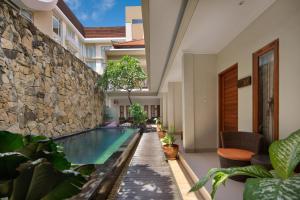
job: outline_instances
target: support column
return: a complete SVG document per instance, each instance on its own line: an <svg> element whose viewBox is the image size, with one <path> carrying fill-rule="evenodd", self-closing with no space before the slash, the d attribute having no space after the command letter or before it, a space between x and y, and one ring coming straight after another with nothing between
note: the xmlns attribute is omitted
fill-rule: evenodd
<svg viewBox="0 0 300 200"><path fill-rule="evenodd" d="M183 96L183 144L185 151L189 152L202 151L209 151L217 148L217 128L218 124L217 115L217 80L216 59L216 55L191 54L187 53L183 55Z"/></svg>
<svg viewBox="0 0 300 200"><path fill-rule="evenodd" d="M182 132L182 90L181 83L179 82L169 82L168 85L167 105L167 111L168 115L167 116L168 126L169 130L171 128L175 128L175 131L178 132Z"/></svg>
<svg viewBox="0 0 300 200"><path fill-rule="evenodd" d="M163 100L163 104L162 111L163 111L162 116L163 126L166 127L168 126L168 93L163 93L162 96Z"/></svg>

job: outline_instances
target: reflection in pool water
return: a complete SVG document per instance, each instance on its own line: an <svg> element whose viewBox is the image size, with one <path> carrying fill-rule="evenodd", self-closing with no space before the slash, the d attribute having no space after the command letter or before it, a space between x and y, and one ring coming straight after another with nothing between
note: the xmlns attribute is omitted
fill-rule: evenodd
<svg viewBox="0 0 300 200"><path fill-rule="evenodd" d="M64 151L68 160L73 163L80 164L102 164L116 151L117 151L124 142L138 130L134 129L130 129L110 128L105 128L103 129L98 129L85 133L64 138L56 141L56 142L64 147Z"/></svg>

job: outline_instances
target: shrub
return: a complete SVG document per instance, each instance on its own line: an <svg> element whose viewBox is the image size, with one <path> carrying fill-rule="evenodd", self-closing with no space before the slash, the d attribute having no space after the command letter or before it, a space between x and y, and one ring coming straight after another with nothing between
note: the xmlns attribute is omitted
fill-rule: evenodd
<svg viewBox="0 0 300 200"><path fill-rule="evenodd" d="M129 109L131 116L132 116L134 125L140 126L141 125L145 124L146 120L147 120L147 116L145 111L143 109L141 105L137 103L135 103L130 106L130 111Z"/></svg>
<svg viewBox="0 0 300 200"><path fill-rule="evenodd" d="M75 195L81 191L81 188L86 182L90 173L94 170L94 165L80 165L72 166L70 162L67 161L61 147L54 143L52 139L47 138L43 136L35 136L29 135L25 136L5 131L0 131L0 198L6 197L10 199L28 199L32 200L39 199L63 199L71 197Z"/></svg>

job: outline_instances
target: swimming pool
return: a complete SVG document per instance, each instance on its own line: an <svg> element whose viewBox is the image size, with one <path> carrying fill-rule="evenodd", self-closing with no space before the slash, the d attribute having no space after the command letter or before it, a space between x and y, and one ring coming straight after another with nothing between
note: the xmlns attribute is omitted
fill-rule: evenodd
<svg viewBox="0 0 300 200"><path fill-rule="evenodd" d="M73 163L78 164L103 164L114 152L118 151L120 147L134 135L137 131L137 129L125 128L100 128L80 134L69 136L71 137L66 137L56 140L56 144L57 143L64 147L64 151L68 160Z"/></svg>

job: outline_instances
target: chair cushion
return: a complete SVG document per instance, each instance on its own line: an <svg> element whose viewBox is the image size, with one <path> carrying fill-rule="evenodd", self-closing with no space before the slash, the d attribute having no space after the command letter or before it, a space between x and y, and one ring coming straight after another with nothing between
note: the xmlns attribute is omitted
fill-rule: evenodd
<svg viewBox="0 0 300 200"><path fill-rule="evenodd" d="M245 161L250 161L252 156L256 153L254 153L252 152L247 150L231 148L218 148L218 152L217 150L218 155L224 158L232 160Z"/></svg>

